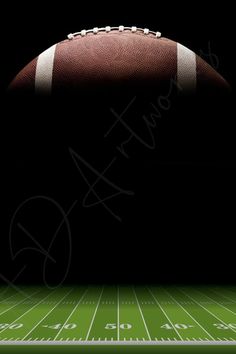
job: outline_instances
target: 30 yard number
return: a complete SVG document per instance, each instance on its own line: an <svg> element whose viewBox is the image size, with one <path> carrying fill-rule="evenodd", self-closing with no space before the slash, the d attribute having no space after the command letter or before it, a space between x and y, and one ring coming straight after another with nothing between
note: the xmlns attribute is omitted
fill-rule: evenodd
<svg viewBox="0 0 236 354"><path fill-rule="evenodd" d="M212 324L218 329L226 330L231 329L236 329L236 323L222 324L224 323L214 323L216 324Z"/></svg>

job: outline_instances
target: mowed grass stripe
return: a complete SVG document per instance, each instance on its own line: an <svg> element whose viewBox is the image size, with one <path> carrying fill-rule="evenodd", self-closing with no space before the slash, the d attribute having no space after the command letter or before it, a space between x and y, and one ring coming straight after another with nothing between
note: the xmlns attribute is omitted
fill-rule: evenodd
<svg viewBox="0 0 236 354"><path fill-rule="evenodd" d="M91 329L92 329L95 318L100 304L102 296L104 291L104 287L103 287L98 300L93 316L88 330L85 340L88 341L90 336Z"/></svg>
<svg viewBox="0 0 236 354"><path fill-rule="evenodd" d="M2 336L7 337L12 337L12 341L13 340L17 338L19 337L21 338L27 333L34 323L35 319L35 316L40 313L41 316L42 310L42 302L49 299L51 297L55 295L50 292L46 291L44 292L39 294L38 301L33 305L28 305L26 311L11 322L9 320L9 322L8 326L1 330L0 331L0 338L2 338ZM18 326L19 326L19 328L15 328L15 330L13 325ZM14 337L15 334L15 338Z"/></svg>
<svg viewBox="0 0 236 354"><path fill-rule="evenodd" d="M195 306L192 307L195 309L195 316L197 317L198 312L201 317L201 322L205 323L205 327L209 327L206 329L211 333L213 333L213 336L221 340L232 338L236 341L236 334L234 330L230 328L223 329L219 329L217 328L217 324L226 325L225 319L226 319L222 313L221 314L221 318L218 317L218 316L208 309L208 307L206 303L204 305L195 299L196 298L192 296L193 289L186 290L186 288L178 290L181 292L181 295L185 295L186 297L194 302ZM216 309L216 307L218 306L214 305ZM202 309L200 312L200 308Z"/></svg>
<svg viewBox="0 0 236 354"><path fill-rule="evenodd" d="M57 334L55 336L53 340L58 340L58 339L60 336L63 330L67 330L66 326L69 325L70 322L69 322L73 315L76 311L77 310L79 305L83 299L86 294L88 290L87 288L79 299L69 315L66 320L61 327L61 328Z"/></svg>
<svg viewBox="0 0 236 354"><path fill-rule="evenodd" d="M181 323L186 324L190 323L194 326L186 329L186 338L191 338L200 339L198 338L209 340L215 340L215 338L197 321L185 308L185 306L181 305L167 289L163 289L165 298L167 295L166 301L173 301L174 303L173 308L176 304L177 305L176 310L173 312L176 316L176 322L178 319L178 323ZM178 316L178 312L181 308L182 313L180 313L181 317ZM189 333L190 328L191 329L191 336ZM183 314L185 315L183 318ZM185 329L182 330L185 331Z"/></svg>
<svg viewBox="0 0 236 354"><path fill-rule="evenodd" d="M236 304L235 304L233 309L231 308L230 307L228 303L227 302L227 306L225 303L222 303L222 297L220 297L215 294L207 289L201 290L203 289L198 290L196 290L205 296L211 301L220 307L221 307L230 312L235 316L236 316Z"/></svg>
<svg viewBox="0 0 236 354"><path fill-rule="evenodd" d="M16 317L21 315L24 312L28 305L29 301L30 298L32 302L36 301L37 297L37 296L42 290L40 291L36 291L31 293L28 297L24 297L22 294L18 294L14 295L12 302L6 303L2 303L0 306L0 322L3 323L11 323Z"/></svg>
<svg viewBox="0 0 236 354"><path fill-rule="evenodd" d="M234 313L230 312L222 306L221 306L210 299L207 296L200 292L195 289L191 289L190 291L187 291L191 296L196 301L201 304L209 311L221 321L227 324L228 323L236 323L236 316ZM232 329L232 331L236 333L236 329Z"/></svg>
<svg viewBox="0 0 236 354"><path fill-rule="evenodd" d="M60 306L56 306L54 310L47 315L40 323L30 334L31 335L25 339L39 340L44 338L44 340L48 340L52 341L55 336L61 328L71 312L75 306L75 302L77 302L79 297L81 296L85 289L84 287L81 288L71 289L65 297L62 302L58 302Z"/></svg>
<svg viewBox="0 0 236 354"><path fill-rule="evenodd" d="M174 328L168 331L162 327L167 321L166 317L154 300L152 296L149 291L145 288L141 287L136 287L136 294L144 317L152 340L168 340L169 337L173 339L176 335Z"/></svg>
<svg viewBox="0 0 236 354"><path fill-rule="evenodd" d="M2 298L0 302L0 316L9 310L15 306L21 301L23 301L28 298L32 296L32 294L33 294L40 290L38 287L29 287L29 289L27 289L27 292L17 292L13 290L6 296L7 295L3 296L2 294ZM0 321L1 321L1 317L0 317Z"/></svg>
<svg viewBox="0 0 236 354"><path fill-rule="evenodd" d="M70 318L68 322L76 324L76 327L71 329L64 329L60 332L60 336L56 339L61 340L69 338L72 340L85 340L96 307L102 288L100 287L89 287L89 288L84 297Z"/></svg>
<svg viewBox="0 0 236 354"><path fill-rule="evenodd" d="M151 288L148 289L154 300L165 316L167 320L167 324L169 323L172 328L173 328L177 336L177 338L181 340L182 342L183 340L183 339L181 335L174 324L173 323L172 321L163 307L158 300L155 294L156 294L156 290L157 290L156 288L152 289L154 290L154 294Z"/></svg>
<svg viewBox="0 0 236 354"><path fill-rule="evenodd" d="M220 289L216 288L218 289L214 289L214 293L217 293L219 296L219 294L228 300L234 303L236 303L236 297L234 297L232 293L228 292L227 293L227 289Z"/></svg>
<svg viewBox="0 0 236 354"><path fill-rule="evenodd" d="M40 317L39 321L37 321L35 325L33 325L30 329L24 336L22 339L22 340L26 340L29 338L30 338L31 333L43 322L46 317L48 317L51 312L55 310L55 308L59 306L62 301L67 297L72 290L72 288L69 292L68 290L65 295L61 298L63 292L54 294L53 295L53 304L52 303L48 302L44 305L43 309L39 310L38 312ZM58 299L60 295L60 299L58 301ZM54 304L55 302L55 305L52 305Z"/></svg>
<svg viewBox="0 0 236 354"><path fill-rule="evenodd" d="M153 294L160 304L168 317L171 323L167 322L167 323L172 325L177 331L183 340L195 340L200 338L205 337L206 333L203 333L202 329L197 326L195 321L179 306L176 306L176 304L171 297L166 291L161 288L152 288Z"/></svg>
<svg viewBox="0 0 236 354"><path fill-rule="evenodd" d="M88 340L117 340L117 328L118 324L117 311L117 287L106 287L103 292L93 325L91 329L90 334Z"/></svg>
<svg viewBox="0 0 236 354"><path fill-rule="evenodd" d="M226 335L229 339L231 336L231 331L229 331L229 333L220 331L216 329L215 325L217 322L216 318L209 313L203 308L198 304L195 302L179 289L177 288L170 288L172 289L168 289L168 290L171 294L178 302L183 304L184 308L205 328L207 332L217 340L220 339L223 341Z"/></svg>
<svg viewBox="0 0 236 354"><path fill-rule="evenodd" d="M119 330L120 340L149 340L148 334L145 327L142 317L140 313L138 305L132 288L126 287L119 287L119 316L120 328Z"/></svg>

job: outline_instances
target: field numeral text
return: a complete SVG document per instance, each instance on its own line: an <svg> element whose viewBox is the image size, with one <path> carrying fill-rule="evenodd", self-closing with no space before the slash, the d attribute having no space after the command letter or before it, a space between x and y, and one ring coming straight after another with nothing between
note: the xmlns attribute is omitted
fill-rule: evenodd
<svg viewBox="0 0 236 354"><path fill-rule="evenodd" d="M172 325L167 323L167 324L162 325L161 328L169 330L172 330L174 326L177 329L186 329L194 327L193 325L180 324L176 323L178 324L173 324L173 327Z"/></svg>
<svg viewBox="0 0 236 354"><path fill-rule="evenodd" d="M115 329L117 328L117 324L113 323L112 324L108 323L107 325L106 323L105 329ZM132 325L127 323L128 324L120 324L120 329L131 329L132 327Z"/></svg>

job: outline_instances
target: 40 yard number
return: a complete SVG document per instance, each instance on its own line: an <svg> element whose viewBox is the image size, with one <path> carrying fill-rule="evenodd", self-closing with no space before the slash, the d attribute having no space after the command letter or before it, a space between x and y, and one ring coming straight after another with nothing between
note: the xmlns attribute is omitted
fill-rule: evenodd
<svg viewBox="0 0 236 354"><path fill-rule="evenodd" d="M60 323L52 325L42 325L42 327L48 328L50 329L59 330L63 328L64 329L74 329L78 326L74 323L69 323L64 325Z"/></svg>
<svg viewBox="0 0 236 354"><path fill-rule="evenodd" d="M166 329L169 330L173 330L175 328L180 330L181 329L187 329L195 327L192 325L182 324L176 323L178 324L173 324L173 327L172 325L167 323L167 324L162 325L160 328Z"/></svg>

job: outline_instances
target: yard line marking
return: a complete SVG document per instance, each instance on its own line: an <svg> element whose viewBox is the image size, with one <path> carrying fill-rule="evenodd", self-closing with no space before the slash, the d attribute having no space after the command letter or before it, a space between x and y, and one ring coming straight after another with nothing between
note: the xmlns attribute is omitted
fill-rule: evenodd
<svg viewBox="0 0 236 354"><path fill-rule="evenodd" d="M30 331L24 336L22 340L26 340L24 339L33 332L43 321L60 303L71 293L73 289L71 289L61 300L57 302L55 306L42 318Z"/></svg>
<svg viewBox="0 0 236 354"><path fill-rule="evenodd" d="M206 309L205 307L195 300L190 296L183 291L184 290L179 289L180 291L190 298L197 304L200 306L206 311L214 317L219 321L223 323L226 326L228 326L224 321L217 316L213 314L210 310ZM232 329L234 328L229 327L229 329L236 333L236 330Z"/></svg>
<svg viewBox="0 0 236 354"><path fill-rule="evenodd" d="M144 318L143 313L140 306L137 296L136 292L134 287L132 288L134 293L135 297L139 310L141 316L143 321L144 326L146 330L149 340L151 341L151 337L148 329L147 326L146 322Z"/></svg>
<svg viewBox="0 0 236 354"><path fill-rule="evenodd" d="M120 316L119 301L120 298L119 293L119 285L117 288L117 339L119 342L120 338Z"/></svg>
<svg viewBox="0 0 236 354"><path fill-rule="evenodd" d="M236 301L225 295L223 295L219 292L215 291L212 289L210 290L215 293L216 293L216 294L221 296L229 300L234 303L236 303Z"/></svg>
<svg viewBox="0 0 236 354"><path fill-rule="evenodd" d="M203 292L196 289L194 290L198 292L201 294L202 294L211 300L218 305L222 307L226 310L230 312L235 315L236 315L236 313L233 311L229 309L223 305L213 299L207 295L206 296L204 292L203 294Z"/></svg>
<svg viewBox="0 0 236 354"><path fill-rule="evenodd" d="M35 292L29 296L18 302L14 305L8 309L7 309L4 311L0 313L0 316L5 313L12 309L13 308L24 302L26 299L31 297L36 294L40 292L40 290Z"/></svg>
<svg viewBox="0 0 236 354"><path fill-rule="evenodd" d="M182 342L183 340L183 338L182 337L177 330L168 316L162 307L159 302L156 298L152 292L148 287L147 289L150 293L154 299L156 303L159 307L165 316L168 320L174 330L178 336L181 340Z"/></svg>
<svg viewBox="0 0 236 354"><path fill-rule="evenodd" d="M15 323L24 316L36 307L41 303L47 298L51 295L52 295L51 291L48 295L38 302L33 306L29 309L16 319L12 322L10 324L9 323L7 327L0 331L0 333L1 333L8 329L11 325Z"/></svg>
<svg viewBox="0 0 236 354"><path fill-rule="evenodd" d="M104 287L103 287L97 303L97 305L92 319L90 325L89 329L87 333L86 339L84 340L88 341L89 335L92 328L93 323L98 309L101 299L104 289Z"/></svg>
<svg viewBox="0 0 236 354"><path fill-rule="evenodd" d="M201 324L186 310L172 295L165 289L164 289L167 294L174 300L176 304L180 306L185 312L186 313L187 313L194 322L197 323L198 326L213 340L215 340L215 339Z"/></svg>
<svg viewBox="0 0 236 354"><path fill-rule="evenodd" d="M77 309L83 299L87 293L89 288L87 288L84 292L82 296L75 306L74 308L69 315L61 328L56 335L53 340L56 340L64 328L67 324L69 320L74 313Z"/></svg>

